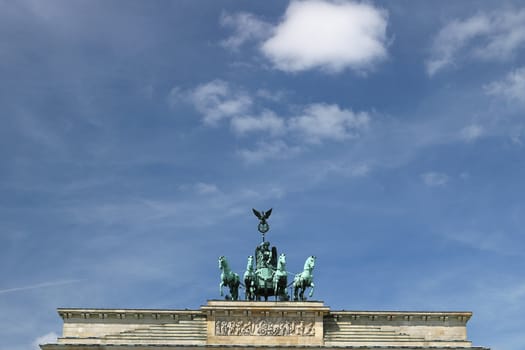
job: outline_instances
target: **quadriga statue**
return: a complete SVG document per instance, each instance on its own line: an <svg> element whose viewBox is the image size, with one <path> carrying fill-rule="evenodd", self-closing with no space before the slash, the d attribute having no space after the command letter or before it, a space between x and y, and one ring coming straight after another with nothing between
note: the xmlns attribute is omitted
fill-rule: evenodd
<svg viewBox="0 0 525 350"><path fill-rule="evenodd" d="M228 286L231 293L225 297L229 300L238 300L238 290L241 285L245 288L245 300L253 301L262 299L267 300L269 296L274 296L276 300L284 301L291 300L287 292L287 288L293 284L293 300L298 301L302 301L306 300L304 293L307 288L311 288L309 297L312 297L314 291L313 272L316 256L309 256L305 262L303 272L296 274L292 283L288 284L288 275L291 274L286 269L286 258L285 254L277 255L277 249L275 246L270 249L270 243L265 240L265 235L269 230L269 225L267 221L272 213L272 209L260 212L252 208L253 213L259 219L258 230L262 235L262 242L256 247L254 255L248 257L246 269L243 276L244 286L240 280L239 275L231 270L225 257L223 256L219 257L219 267L221 271L220 294L223 295L223 287Z"/></svg>

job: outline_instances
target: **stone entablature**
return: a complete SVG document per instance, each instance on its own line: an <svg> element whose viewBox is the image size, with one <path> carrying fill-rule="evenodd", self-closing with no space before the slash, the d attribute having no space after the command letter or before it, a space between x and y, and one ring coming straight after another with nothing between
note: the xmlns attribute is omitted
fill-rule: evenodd
<svg viewBox="0 0 525 350"><path fill-rule="evenodd" d="M378 348L421 349L487 349L473 346L467 338L466 325L472 314L468 312L360 311L332 311L320 301L296 302L210 301L198 310L90 309L58 309L59 315L64 319L63 334L58 343L41 346L45 350L57 350L106 349L114 347L122 350L129 346L136 350L155 348L212 347L216 349L233 346L247 348L265 346L300 349L309 347L374 349Z"/></svg>

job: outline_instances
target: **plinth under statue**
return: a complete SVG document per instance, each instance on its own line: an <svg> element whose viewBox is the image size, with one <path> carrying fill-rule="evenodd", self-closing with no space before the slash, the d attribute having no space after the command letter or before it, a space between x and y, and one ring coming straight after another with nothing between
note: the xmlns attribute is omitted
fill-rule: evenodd
<svg viewBox="0 0 525 350"><path fill-rule="evenodd" d="M377 350L381 349L414 350L430 349L435 350L489 350L488 348L473 346L467 338L467 323L473 313L462 311L448 312L430 311L333 311L321 301L306 301L304 294L305 289L311 287L310 298L314 288L312 271L315 264L315 257L311 256L306 259L304 271L294 276L293 281L288 284L284 253L277 256L277 248L264 239L269 229L267 221L272 210L265 212L253 211L260 221L258 227L263 236L262 243L256 247L254 256L249 256L242 282L239 275L231 270L224 255L218 259L221 270L221 294L223 286L228 286L230 291L225 300L210 300L198 309L190 310L61 308L57 310L64 322L62 336L53 344L39 345L44 350L161 350L199 348L224 350L231 347L258 350L262 347L287 350L326 349L346 349ZM239 286L245 287L244 300L239 300ZM293 285L294 292L289 295L285 289Z"/></svg>

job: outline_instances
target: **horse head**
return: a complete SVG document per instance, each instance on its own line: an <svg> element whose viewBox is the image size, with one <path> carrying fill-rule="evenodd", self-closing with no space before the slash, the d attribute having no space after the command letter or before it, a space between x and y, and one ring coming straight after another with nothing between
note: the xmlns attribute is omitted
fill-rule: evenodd
<svg viewBox="0 0 525 350"><path fill-rule="evenodd" d="M253 270L253 257L251 254L249 257L248 255L247 265L246 269L250 271Z"/></svg>
<svg viewBox="0 0 525 350"><path fill-rule="evenodd" d="M280 270L285 268L286 260L286 255L283 253L281 253L278 259L278 263L277 268Z"/></svg>
<svg viewBox="0 0 525 350"><path fill-rule="evenodd" d="M312 270L314 268L315 264L316 256L311 256L306 259L304 267L305 270Z"/></svg>
<svg viewBox="0 0 525 350"><path fill-rule="evenodd" d="M219 269L223 269L226 265L226 260L224 256L220 256L218 259L219 267Z"/></svg>

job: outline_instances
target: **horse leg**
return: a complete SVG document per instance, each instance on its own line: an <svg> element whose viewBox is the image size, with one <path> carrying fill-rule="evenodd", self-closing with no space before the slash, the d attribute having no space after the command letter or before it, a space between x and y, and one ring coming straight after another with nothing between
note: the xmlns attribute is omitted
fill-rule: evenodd
<svg viewBox="0 0 525 350"><path fill-rule="evenodd" d="M224 281L221 281L220 286L219 284L220 296L223 296L223 291Z"/></svg>
<svg viewBox="0 0 525 350"><path fill-rule="evenodd" d="M232 285L233 287L232 296L232 300L238 300L238 293L240 282L239 278L237 277L233 283Z"/></svg>
<svg viewBox="0 0 525 350"><path fill-rule="evenodd" d="M314 292L314 288L315 286L313 282L311 282L310 285L311 289L309 295L309 297L312 297Z"/></svg>
<svg viewBox="0 0 525 350"><path fill-rule="evenodd" d="M246 289L245 298L247 300L252 300L253 296L252 296L253 291L252 282L250 279L246 279L245 282Z"/></svg>
<svg viewBox="0 0 525 350"><path fill-rule="evenodd" d="M278 292L280 302L281 301L287 301L286 288L286 284L280 286Z"/></svg>
<svg viewBox="0 0 525 350"><path fill-rule="evenodd" d="M249 287L247 288L247 292L248 296L247 300L251 301L254 300L254 290L252 285L250 281Z"/></svg>

